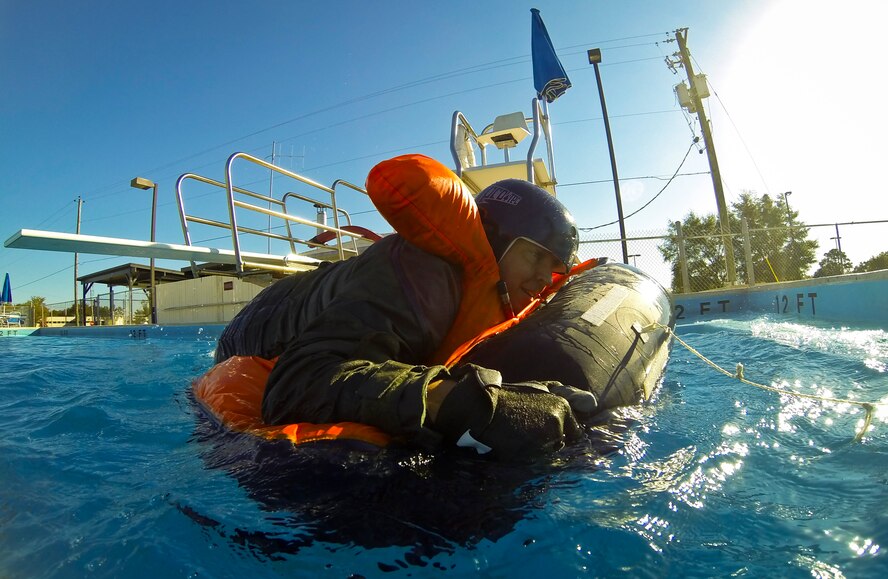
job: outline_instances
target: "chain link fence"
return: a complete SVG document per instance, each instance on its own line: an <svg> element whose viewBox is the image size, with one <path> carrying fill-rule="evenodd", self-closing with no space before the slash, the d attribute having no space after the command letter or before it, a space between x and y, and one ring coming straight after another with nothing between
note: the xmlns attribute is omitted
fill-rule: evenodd
<svg viewBox="0 0 888 579"><path fill-rule="evenodd" d="M734 250L733 273L725 259L724 237L717 232L700 235L682 231L679 223L668 230L636 231L626 238L628 263L645 272L673 293L683 294L739 285L744 286L809 278L816 274L827 275L850 273L855 265L850 261L830 262L831 268L824 270L822 265L825 254L844 255L844 250L853 251L861 262L888 250L884 241L888 236L888 220L751 229L741 223L742 232L729 236ZM44 304L29 304L18 308L23 318L23 325L56 327L70 325L138 325L150 322L150 299L146 289L109 293L90 293L85 300L78 300L79 316L72 301ZM581 261L596 257L606 257L613 262L623 262L622 239L603 233L582 232L578 257ZM880 267L888 268L888 262Z"/></svg>
<svg viewBox="0 0 888 579"><path fill-rule="evenodd" d="M808 224L760 229L750 229L742 221L741 232L729 236L734 256L733 269L727 263L724 237L717 231L701 234L683 231L677 222L668 230L635 231L626 238L628 263L646 272L673 293L683 294L740 285L745 286L809 278L816 275L838 275L853 272L854 266L888 250L888 220L831 224ZM607 257L610 261L623 262L621 238L601 233L584 232L581 236L579 254L580 261L596 257ZM844 258L846 250L860 257L857 264Z"/></svg>
<svg viewBox="0 0 888 579"><path fill-rule="evenodd" d="M85 300L78 300L76 309L74 300L49 304L30 304L26 315L29 325L45 327L108 325L138 325L150 323L150 301L147 291L134 288L131 292L127 290L111 293L89 293Z"/></svg>

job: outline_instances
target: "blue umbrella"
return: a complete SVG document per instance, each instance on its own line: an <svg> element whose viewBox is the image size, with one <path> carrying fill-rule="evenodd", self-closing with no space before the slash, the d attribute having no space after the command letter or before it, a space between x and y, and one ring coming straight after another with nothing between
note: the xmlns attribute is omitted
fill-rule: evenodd
<svg viewBox="0 0 888 579"><path fill-rule="evenodd" d="M544 98L549 104L571 87L571 83L556 54L538 9L532 8L532 54L534 78L534 85L539 98Z"/></svg>
<svg viewBox="0 0 888 579"><path fill-rule="evenodd" d="M6 273L2 291L0 294L0 303L8 304L12 304L12 292L11 287L10 278L8 273Z"/></svg>

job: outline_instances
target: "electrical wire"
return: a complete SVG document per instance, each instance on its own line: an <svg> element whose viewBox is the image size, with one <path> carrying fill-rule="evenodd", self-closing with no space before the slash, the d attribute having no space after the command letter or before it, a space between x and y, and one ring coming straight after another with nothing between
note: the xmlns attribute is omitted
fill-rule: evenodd
<svg viewBox="0 0 888 579"><path fill-rule="evenodd" d="M725 104L720 97L715 87L707 76L707 83L711 89L712 93L716 98L743 146L765 188L766 192L770 194L770 188L759 167L756 160L738 127L732 117ZM695 64L700 67L699 63L691 54L691 57Z"/></svg>
<svg viewBox="0 0 888 579"><path fill-rule="evenodd" d="M397 92L457 77L525 63L531 59L531 55L522 55L470 66L422 78L369 93L313 110L213 146L196 153L162 164L152 169L140 172L148 174L156 173L210 153L271 130L327 112ZM332 126L341 126L435 100L526 81L528 77L525 77L435 96L376 111L338 122ZM560 51L562 55L572 55L577 53L565 52L580 47L609 44L665 35L669 32L660 32L568 46ZM128 187L128 182L118 181L97 189L95 194L89 195L90 201L116 195L125 187ZM297 139L311 134L330 129L331 125L306 131L284 138L278 142L284 142ZM616 50L658 44L659 43L635 43L612 47L607 50ZM130 211L106 217L86 219L86 223L121 217L134 212ZM608 65L620 65L655 59L656 57L613 62ZM342 161L315 167L317 169L345 163L350 161ZM195 168L199 170L219 162L213 161ZM375 156L367 155L352 160L358 160ZM246 152L254 153L258 148ZM635 113L639 114L657 114L655 113ZM634 116L631 114L618 116ZM167 202L161 206L172 204Z"/></svg>
<svg viewBox="0 0 888 579"><path fill-rule="evenodd" d="M681 169L688 158L689 154L696 144L698 139L696 137L692 142L676 170L666 183L654 196L638 209L622 218L625 220L637 214L646 208L664 192L678 175ZM585 231L590 231L618 223L619 220L591 227L584 227L578 228L578 230Z"/></svg>
<svg viewBox="0 0 888 579"><path fill-rule="evenodd" d="M334 110L391 94L396 92L462 76L525 63L533 57L529 54L469 66L425 77L348 99L313 110L210 147L201 151L169 162L149 170L141 171L145 173L155 173L193 159L232 145L236 143L280 127ZM580 44L566 47L560 51L563 56L566 51L579 47L612 43L664 35L669 32L659 32ZM116 182L97 189L97 193L110 189L124 186L124 182ZM611 47L607 50L615 50L657 43L642 43ZM624 64L637 61L637 60L608 63L612 65ZM426 102L431 99L427 99L404 106ZM480 87L476 90L488 88L494 84L487 87ZM452 96L459 93L452 93L444 96ZM386 113L397 109L387 109ZM526 80L522 78L514 83ZM91 198L101 198L95 195Z"/></svg>

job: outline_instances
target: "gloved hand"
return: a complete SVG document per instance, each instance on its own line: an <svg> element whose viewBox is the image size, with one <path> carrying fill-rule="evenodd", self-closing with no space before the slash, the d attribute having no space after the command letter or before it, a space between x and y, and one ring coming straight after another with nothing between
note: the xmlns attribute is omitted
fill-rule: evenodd
<svg viewBox="0 0 888 579"><path fill-rule="evenodd" d="M448 441L458 446L475 448L478 454L505 461L522 460L529 461L562 448L566 442L573 442L581 437L582 432L565 397L553 394L541 383L503 384L499 372L467 364L455 371L452 377L457 383L444 400L438 412L434 426Z"/></svg>
<svg viewBox="0 0 888 579"><path fill-rule="evenodd" d="M599 411L598 402L597 398L594 393L554 381L546 381L539 383L547 388L549 392L567 400L572 410L576 417L582 420L590 417Z"/></svg>

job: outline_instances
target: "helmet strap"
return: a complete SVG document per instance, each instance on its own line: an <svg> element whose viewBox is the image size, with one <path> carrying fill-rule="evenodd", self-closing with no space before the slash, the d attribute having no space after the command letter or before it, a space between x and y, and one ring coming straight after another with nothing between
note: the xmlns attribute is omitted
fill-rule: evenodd
<svg viewBox="0 0 888 579"><path fill-rule="evenodd" d="M503 313L506 319L510 319L515 317L515 315L510 298L507 285L503 280L497 281L497 289L501 302Z"/></svg>

